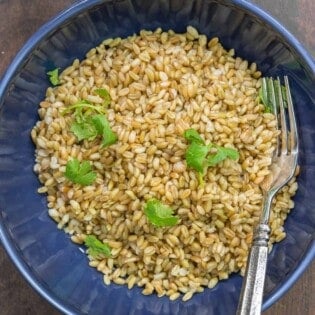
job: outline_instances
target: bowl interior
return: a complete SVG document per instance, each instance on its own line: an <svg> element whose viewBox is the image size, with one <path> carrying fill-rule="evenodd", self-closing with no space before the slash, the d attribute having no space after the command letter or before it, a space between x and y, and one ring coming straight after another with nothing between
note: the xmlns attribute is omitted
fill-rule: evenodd
<svg viewBox="0 0 315 315"><path fill-rule="evenodd" d="M76 58L82 59L87 51L101 42L104 38L130 35L142 29L154 29L158 27L184 32L189 23L209 37L218 36L226 49L234 48L238 56L257 63L264 76L271 76L287 74L290 78L299 127L301 173L298 179L299 189L295 199L295 207L285 223L287 238L275 246L269 258L265 292L265 308L278 298L289 286L299 265L308 263L314 254L313 236L315 224L315 213L312 208L315 201L315 140L315 119L314 70L305 60L272 25L267 24L263 18L256 16L238 1L161 0L157 1L126 0L118 1L93 1L75 5L42 28L26 45L14 62L2 84L1 90L7 89L0 104L0 216L1 222L0 235L9 253L22 272L37 289L56 306L68 313L89 314L184 314L235 314L242 278L235 274L225 281L221 281L215 288L196 295L189 302L171 301L166 297L158 298L154 295L143 297L139 288L128 290L125 286L111 285L107 288L102 281L102 275L88 265L88 260L82 249L71 242L68 235L57 229L56 224L47 216L46 197L36 193L39 183L32 170L34 163L34 146L30 138L30 131L38 118L37 111L39 102L43 99L49 83L45 73L55 67L65 68Z"/></svg>

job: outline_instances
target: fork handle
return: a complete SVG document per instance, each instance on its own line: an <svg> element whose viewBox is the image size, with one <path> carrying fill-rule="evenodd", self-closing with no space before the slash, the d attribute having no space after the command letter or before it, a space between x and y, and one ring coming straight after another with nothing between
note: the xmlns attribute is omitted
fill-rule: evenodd
<svg viewBox="0 0 315 315"><path fill-rule="evenodd" d="M239 303L237 311L237 315L260 315L262 303L264 286L266 271L268 252L268 245L270 229L267 224L259 224L255 231L253 242L248 259L245 276L244 277Z"/></svg>

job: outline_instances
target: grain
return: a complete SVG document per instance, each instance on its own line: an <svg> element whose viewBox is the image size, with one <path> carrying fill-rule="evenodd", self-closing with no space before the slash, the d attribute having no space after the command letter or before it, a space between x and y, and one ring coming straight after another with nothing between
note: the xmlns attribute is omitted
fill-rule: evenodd
<svg viewBox="0 0 315 315"><path fill-rule="evenodd" d="M131 37L106 39L100 46L89 51L83 61L76 60L60 75L61 85L47 90L45 99L40 103L39 118L30 135L36 146L36 160L34 168L42 185L37 192L47 194L48 213L60 228L70 234L73 242L83 244L86 235L93 234L111 247L112 258L89 256L90 264L104 274L103 280L106 285L114 283L132 288L137 284L145 295L155 293L159 296L167 295L172 301L180 297L186 302L205 287L211 288L234 272L244 273L253 230L260 214L264 186L271 177L270 165L278 133L274 116L265 112L258 100L261 73L256 65L234 56L234 50L226 51L216 37L209 40L194 27L188 26L186 34L177 34L172 31L143 31ZM61 115L65 108L81 99L86 99L95 104L102 104L102 99L94 93L95 88L106 88L111 96L111 103L106 114L112 128L118 135L118 143L103 149L100 137L90 141L79 142L70 130L73 114ZM204 187L199 186L197 172L188 168L185 161L186 142L182 134L189 128L195 128L208 143L213 142L218 145L237 149L240 155L239 161L226 160L213 167L209 167L204 177ZM270 247L285 238L284 221L294 204L291 199L298 187L295 178L278 193L272 206ZM154 197L171 207L180 220L177 226L158 229L149 223L143 211L145 202ZM90 161L98 179L90 186L82 187L67 180L64 175L66 162L73 158Z"/></svg>

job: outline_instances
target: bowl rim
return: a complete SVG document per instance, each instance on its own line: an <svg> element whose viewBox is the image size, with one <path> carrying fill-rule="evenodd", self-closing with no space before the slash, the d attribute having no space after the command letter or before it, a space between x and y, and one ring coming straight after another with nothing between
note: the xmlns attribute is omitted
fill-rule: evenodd
<svg viewBox="0 0 315 315"><path fill-rule="evenodd" d="M12 80L32 51L38 46L40 42L46 38L57 28L74 16L97 5L104 3L104 0L81 0L80 2L76 2L60 12L44 24L28 39L16 55L5 72L0 83L0 109L1 109L4 98ZM27 281L39 294L60 311L66 314L73 314L72 305L68 306L63 300L52 292L32 274L32 270L26 263L19 254L19 250L15 247L10 235L5 226L0 211L0 245L2 244L9 257L21 274ZM255 15L281 35L310 69L315 78L315 60L299 40L269 13L256 4L242 0L228 0L228 5L233 5ZM312 240L306 253L302 259L301 263L297 266L288 278L277 288L276 292L270 294L263 304L263 312L267 309L285 294L289 290L315 258L315 240Z"/></svg>

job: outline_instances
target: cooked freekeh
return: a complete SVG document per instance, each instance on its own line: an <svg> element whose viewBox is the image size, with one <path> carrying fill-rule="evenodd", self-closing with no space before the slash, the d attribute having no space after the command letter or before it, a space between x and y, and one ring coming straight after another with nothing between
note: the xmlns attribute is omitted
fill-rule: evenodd
<svg viewBox="0 0 315 315"><path fill-rule="evenodd" d="M265 112L258 96L261 75L255 64L234 56L234 49L226 51L215 37L209 41L190 25L185 34L177 34L172 31L142 31L137 35L126 38L107 39L99 46L90 50L83 61L76 60L60 74L60 86L48 89L39 110L40 120L32 131L32 138L36 146L36 163L34 169L43 185L38 192L47 193L49 215L71 236L71 240L82 245L87 235L94 235L110 247L111 257L89 256L91 265L103 273L105 283L126 284L130 290L136 284L143 287L143 294L167 295L173 300L182 295L184 301L190 299L193 294L215 286L219 280L228 278L230 273L244 271L253 230L261 211L263 193L262 188L270 173L271 159L278 133L274 116ZM98 105L104 104L103 98L94 91L105 88L110 94L111 103L105 112L111 128L118 136L117 142L107 147L102 146L102 138L79 141L70 129L74 119L73 113L61 114L66 108L82 100ZM206 142L237 150L240 157L236 160L226 159L215 166L207 168L203 185L198 184L198 172L187 167L184 155L189 144L184 136L185 130L194 128ZM298 186L294 178L274 199L271 215L271 246L285 237L283 223L293 204L292 198ZM144 212L145 203L153 198L172 208L179 220L175 226L158 228L150 223ZM73 159L90 162L97 179L91 186L82 186L69 181L64 175L67 162Z"/></svg>

